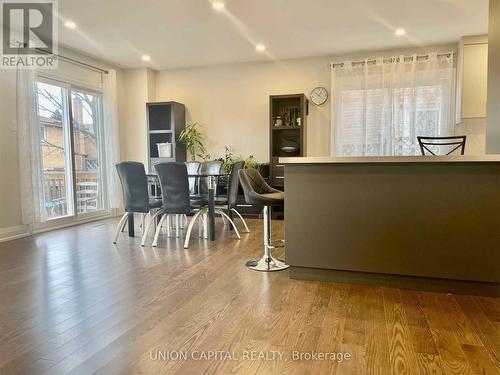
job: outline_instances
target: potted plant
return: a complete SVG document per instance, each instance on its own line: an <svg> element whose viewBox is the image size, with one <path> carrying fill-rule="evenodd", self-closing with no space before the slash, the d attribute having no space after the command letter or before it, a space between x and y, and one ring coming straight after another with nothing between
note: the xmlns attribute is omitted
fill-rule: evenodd
<svg viewBox="0 0 500 375"><path fill-rule="evenodd" d="M222 167L221 169L222 173L230 173L232 168L232 165L237 162L241 161L243 160L239 157L235 156L231 150L230 147L225 146L225 156L218 159L216 159L223 162Z"/></svg>
<svg viewBox="0 0 500 375"><path fill-rule="evenodd" d="M255 161L254 156L252 155L248 155L250 156L246 159L245 160L245 164L244 168L247 169L258 169L259 163Z"/></svg>
<svg viewBox="0 0 500 375"><path fill-rule="evenodd" d="M245 161L245 168L250 169L248 168L253 168L258 170L261 175L265 178L269 178L269 163L260 163L256 162L253 155L250 155Z"/></svg>
<svg viewBox="0 0 500 375"><path fill-rule="evenodd" d="M181 132L178 139L181 143L185 144L187 150L191 156L191 160L195 160L197 153L205 154L205 147L203 143L203 134L198 123L194 123L185 127Z"/></svg>

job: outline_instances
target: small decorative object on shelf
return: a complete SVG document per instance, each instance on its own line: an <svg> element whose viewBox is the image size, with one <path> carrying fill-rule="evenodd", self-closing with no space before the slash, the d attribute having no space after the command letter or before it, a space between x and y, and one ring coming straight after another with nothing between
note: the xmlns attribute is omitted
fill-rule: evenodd
<svg viewBox="0 0 500 375"><path fill-rule="evenodd" d="M172 156L172 143L168 142L164 143L157 143L158 152L159 158L171 158Z"/></svg>
<svg viewBox="0 0 500 375"><path fill-rule="evenodd" d="M289 153L293 153L298 151L298 147L292 146L285 146L280 149L284 152Z"/></svg>
<svg viewBox="0 0 500 375"><path fill-rule="evenodd" d="M276 127L283 126L283 121L281 117L282 116L277 116L276 119L275 125Z"/></svg>

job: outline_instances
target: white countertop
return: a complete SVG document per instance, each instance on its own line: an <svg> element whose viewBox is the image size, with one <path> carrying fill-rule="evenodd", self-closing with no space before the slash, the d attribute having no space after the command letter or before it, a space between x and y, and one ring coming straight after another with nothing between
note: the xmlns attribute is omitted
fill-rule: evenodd
<svg viewBox="0 0 500 375"><path fill-rule="evenodd" d="M500 154L491 154L489 155L467 156L458 155L450 156L412 156L390 157L279 157L279 163L284 164L345 164L368 163L437 163L474 162L500 162Z"/></svg>

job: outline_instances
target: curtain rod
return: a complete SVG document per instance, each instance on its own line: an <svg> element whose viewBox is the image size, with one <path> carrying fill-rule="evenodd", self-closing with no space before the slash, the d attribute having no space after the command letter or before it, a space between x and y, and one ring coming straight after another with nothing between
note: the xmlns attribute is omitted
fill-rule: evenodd
<svg viewBox="0 0 500 375"><path fill-rule="evenodd" d="M352 62L352 65L356 65L375 64L379 59L368 59L364 60L356 61ZM390 62L399 62L401 57L392 57L388 58L382 58L383 63ZM453 56L456 54L453 52L437 54L437 57L444 57L448 58ZM346 64L343 62L335 63L333 62L329 64L333 68L338 67L342 67ZM430 57L430 53L425 55L417 55L416 58L417 60L422 59L427 59ZM406 61L410 61L414 59L414 56L405 56L402 58Z"/></svg>
<svg viewBox="0 0 500 375"><path fill-rule="evenodd" d="M43 49L37 48L36 47L36 51L37 51L55 56L63 61L89 69L100 73L107 74L109 73L109 71L89 64L61 55L53 53L50 52Z"/></svg>

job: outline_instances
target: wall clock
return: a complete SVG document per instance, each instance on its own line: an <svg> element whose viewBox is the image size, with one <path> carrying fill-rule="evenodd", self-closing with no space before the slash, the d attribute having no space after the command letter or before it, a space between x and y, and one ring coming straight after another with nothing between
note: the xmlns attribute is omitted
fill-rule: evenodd
<svg viewBox="0 0 500 375"><path fill-rule="evenodd" d="M311 91L310 98L313 103L314 104L318 106L324 104L328 99L328 92L326 88L322 87L316 87Z"/></svg>

